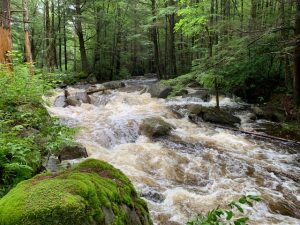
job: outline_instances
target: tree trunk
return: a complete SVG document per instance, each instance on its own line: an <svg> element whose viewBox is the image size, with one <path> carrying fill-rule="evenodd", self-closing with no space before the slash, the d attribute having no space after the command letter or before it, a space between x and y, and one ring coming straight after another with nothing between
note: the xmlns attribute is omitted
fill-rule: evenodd
<svg viewBox="0 0 300 225"><path fill-rule="evenodd" d="M294 88L294 95L295 101L297 106L300 106L300 1L296 1L296 28L295 33L296 37L295 56L295 71Z"/></svg>
<svg viewBox="0 0 300 225"><path fill-rule="evenodd" d="M8 54L11 50L12 48L11 29L11 25L10 4L9 0L1 0L0 3L0 64L10 64L11 60Z"/></svg>
<svg viewBox="0 0 300 225"><path fill-rule="evenodd" d="M51 5L52 22L51 25L51 47L53 58L53 64L56 68L57 70L58 68L57 56L56 45L56 38L55 21L55 7L54 0L52 0Z"/></svg>
<svg viewBox="0 0 300 225"><path fill-rule="evenodd" d="M64 38L63 36L64 41L63 39L64 45L64 63L65 71L69 70L68 69L68 64L67 49L67 41L66 26L67 22L66 17L66 6L64 2L63 22L64 20L63 32Z"/></svg>
<svg viewBox="0 0 300 225"><path fill-rule="evenodd" d="M32 56L31 47L30 37L29 30L29 23L28 6L28 0L22 0L23 12L24 33L25 51L25 53L27 62L29 65L29 70L31 74L34 74L33 64L33 60Z"/></svg>
<svg viewBox="0 0 300 225"><path fill-rule="evenodd" d="M59 47L58 60L59 68L61 72L62 70L62 43L61 26L62 17L61 12L61 7L60 0L57 1L58 17L58 40L59 44L58 42Z"/></svg>
<svg viewBox="0 0 300 225"><path fill-rule="evenodd" d="M46 0L44 4L45 4L45 32L46 46L45 46L47 50L46 59L48 69L51 73L54 69L54 54L52 42L52 32L50 19L50 15L49 0Z"/></svg>
<svg viewBox="0 0 300 225"><path fill-rule="evenodd" d="M175 42L175 13L171 13L173 14L169 15L169 21L170 37L169 54L170 58L171 70L171 76L176 77L177 75L176 55ZM171 0L170 3L173 7L175 4L174 0Z"/></svg>
<svg viewBox="0 0 300 225"><path fill-rule="evenodd" d="M162 78L160 66L159 53L158 32L156 22L157 21L156 16L156 0L151 0L152 6L153 25L152 26L152 35L151 33L153 43L154 45L154 54L155 68L157 75L158 79L160 79Z"/></svg>
<svg viewBox="0 0 300 225"><path fill-rule="evenodd" d="M102 8L98 7L96 9L96 40L94 50L94 56L93 69L96 70L98 68L97 65L100 60L101 54L100 47L101 43L101 24L100 15L101 9Z"/></svg>
<svg viewBox="0 0 300 225"><path fill-rule="evenodd" d="M84 36L82 27L81 8L81 0L76 0L75 8L76 10L75 27L76 31L79 41L80 55L81 57L82 71L86 73L89 73L89 65L85 47Z"/></svg>

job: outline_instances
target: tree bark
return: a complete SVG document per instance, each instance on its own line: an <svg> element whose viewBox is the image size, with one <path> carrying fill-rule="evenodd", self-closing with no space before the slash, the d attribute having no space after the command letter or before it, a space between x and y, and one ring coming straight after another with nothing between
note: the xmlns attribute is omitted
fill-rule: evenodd
<svg viewBox="0 0 300 225"><path fill-rule="evenodd" d="M61 4L60 0L57 1L58 17L58 43L59 41L58 45L59 49L58 56L58 63L60 71L62 71L62 43L61 26L62 17L61 12Z"/></svg>
<svg viewBox="0 0 300 225"><path fill-rule="evenodd" d="M10 4L9 0L1 0L0 3L0 64L5 64L9 65L11 62L11 60L8 54L11 51L12 47L11 28L11 21L10 8Z"/></svg>
<svg viewBox="0 0 300 225"><path fill-rule="evenodd" d="M175 39L175 13L171 13L173 14L169 15L169 21L170 37L169 54L170 58L171 70L171 76L175 77L176 75L177 77L177 73L176 56ZM174 0L170 0L170 5L174 6L175 4Z"/></svg>
<svg viewBox="0 0 300 225"><path fill-rule="evenodd" d="M67 22L66 17L66 6L64 2L63 17L64 24L63 29L63 37L64 41L63 39L64 45L64 63L65 71L69 70L68 69L68 64L67 49L67 41L66 26Z"/></svg>
<svg viewBox="0 0 300 225"><path fill-rule="evenodd" d="M28 0L22 0L23 12L24 33L25 51L25 53L27 62L29 65L29 70L32 75L34 74L33 63L33 61L31 49L30 35L29 30L29 23L28 6Z"/></svg>
<svg viewBox="0 0 300 225"><path fill-rule="evenodd" d="M154 47L154 54L155 68L157 75L158 79L160 79L162 78L160 66L159 51L158 35L158 31L156 23L157 19L156 18L156 0L151 0L151 5L153 20L152 30L152 34L151 34Z"/></svg>
<svg viewBox="0 0 300 225"><path fill-rule="evenodd" d="M84 37L82 26L82 20L81 15L82 17L81 6L81 0L76 0L75 3L76 16L75 21L75 27L76 31L79 41L80 55L81 57L82 71L86 73L89 73L89 65L87 56L86 51Z"/></svg>
<svg viewBox="0 0 300 225"><path fill-rule="evenodd" d="M300 1L296 1L296 26L295 33L296 37L295 56L295 70L294 89L294 95L295 101L297 106L300 106Z"/></svg>

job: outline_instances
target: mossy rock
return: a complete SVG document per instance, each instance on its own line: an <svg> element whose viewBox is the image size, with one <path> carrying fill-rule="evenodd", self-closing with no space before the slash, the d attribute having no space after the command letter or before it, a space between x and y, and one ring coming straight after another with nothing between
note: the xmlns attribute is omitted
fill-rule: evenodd
<svg viewBox="0 0 300 225"><path fill-rule="evenodd" d="M0 201L0 225L7 225L83 225L108 224L121 225L125 224L140 225L152 225L146 203L138 197L137 193L128 178L119 170L105 162L92 159L88 159L69 170L55 176L50 174L45 174L39 175L31 179L20 183L5 196Z"/></svg>
<svg viewBox="0 0 300 225"><path fill-rule="evenodd" d="M162 119L158 117L151 117L143 120L141 125L140 126L140 133L151 138L154 137L159 137L169 135L173 127L172 125L166 122Z"/></svg>

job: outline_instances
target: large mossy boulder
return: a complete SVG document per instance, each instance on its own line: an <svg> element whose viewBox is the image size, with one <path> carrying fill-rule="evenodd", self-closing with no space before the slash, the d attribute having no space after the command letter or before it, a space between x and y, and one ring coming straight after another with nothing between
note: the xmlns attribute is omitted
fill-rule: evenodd
<svg viewBox="0 0 300 225"><path fill-rule="evenodd" d="M240 124L241 122L240 118L237 117L223 110L211 107L204 107L200 105L193 105L188 108L189 113L189 117L192 121L197 122L199 121L199 118L206 122L209 122L233 127L237 124Z"/></svg>
<svg viewBox="0 0 300 225"><path fill-rule="evenodd" d="M140 126L140 133L151 138L154 137L159 137L168 135L171 131L173 127L172 125L166 122L162 119L159 117L151 117L143 120Z"/></svg>
<svg viewBox="0 0 300 225"><path fill-rule="evenodd" d="M106 225L110 224L121 225L148 225L152 224L148 211L146 203L138 197L137 193L129 180L123 173L107 163L93 159L89 159L79 164L73 168L57 175L45 174L39 175L29 180L20 183L5 196L0 201L0 225L63 225Z"/></svg>

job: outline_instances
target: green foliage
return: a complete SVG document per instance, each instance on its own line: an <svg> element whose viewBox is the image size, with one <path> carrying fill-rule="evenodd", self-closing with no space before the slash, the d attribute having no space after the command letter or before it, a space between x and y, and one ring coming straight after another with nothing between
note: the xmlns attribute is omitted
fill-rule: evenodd
<svg viewBox="0 0 300 225"><path fill-rule="evenodd" d="M134 211L142 221L146 220L143 224L151 224L146 203L141 199L138 198L137 193L128 178L120 171L105 162L92 159L88 159L73 168L54 177L48 174L42 174L20 184L4 197L0 201L0 224L6 225L25 224L31 225L38 224L71 224L75 225L86 224L105 224L105 210L113 212L113 224L126 224L130 221L125 206Z"/></svg>
<svg viewBox="0 0 300 225"><path fill-rule="evenodd" d="M180 93L181 90L184 89L187 85L196 81L196 76L194 73L191 73L177 77L173 79L166 80L162 80L161 83L165 85L169 85L172 86L173 90L169 97L173 97Z"/></svg>
<svg viewBox="0 0 300 225"><path fill-rule="evenodd" d="M242 206L243 205L247 205L251 207L253 207L253 203L262 201L261 197L252 195L246 195L241 197L238 201L233 201L229 204L228 205L229 209L223 209L219 207L216 208L208 212L207 215L200 215L198 216L193 220L187 223L187 225L246 225L250 218L246 217L237 217L236 213L237 214L244 214L244 210Z"/></svg>
<svg viewBox="0 0 300 225"><path fill-rule="evenodd" d="M64 126L59 125L58 120L53 119L48 115L47 111L43 106L42 95L50 88L39 74L33 76L28 73L26 65L15 63L13 73L8 73L6 69L0 70L0 85L6 88L1 88L0 111L0 197L4 195L14 186L21 181L30 178L40 170L43 156L58 151L62 144L73 142L74 130Z"/></svg>
<svg viewBox="0 0 300 225"><path fill-rule="evenodd" d="M177 24L176 22L175 30L177 31L181 30L186 36L193 36L198 34L202 32L205 28L207 22L207 18L203 13L203 6L204 2L195 4L191 4L189 0L181 0L180 2L182 6L187 5L186 7L183 7L179 10L177 14L181 17Z"/></svg>

